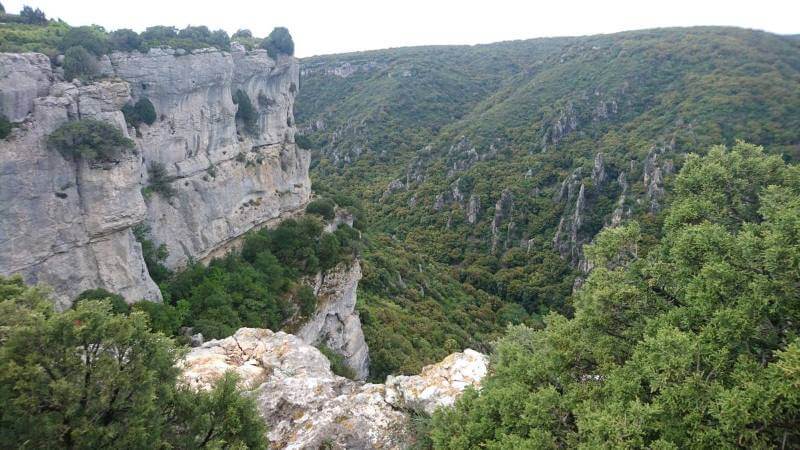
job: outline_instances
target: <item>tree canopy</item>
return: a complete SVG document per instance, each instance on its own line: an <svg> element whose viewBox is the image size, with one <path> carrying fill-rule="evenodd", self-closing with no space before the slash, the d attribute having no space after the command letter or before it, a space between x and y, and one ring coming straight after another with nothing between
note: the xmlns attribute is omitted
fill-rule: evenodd
<svg viewBox="0 0 800 450"><path fill-rule="evenodd" d="M25 286L20 277L0 278L0 400L4 404L0 416L0 445L4 448L73 448L191 448L208 447L265 448L264 426L256 411L254 402L238 393L235 377L226 376L209 392L197 392L179 383L176 363L182 354L170 338L150 330L146 314L136 311L129 314L113 314L110 303L89 299L79 302L75 308L59 314L53 310L53 304L44 288Z"/></svg>
<svg viewBox="0 0 800 450"><path fill-rule="evenodd" d="M575 297L575 314L572 320L555 313L546 317L543 331L521 326L512 327L496 346L493 373L480 392L467 393L452 410L435 415L432 436L436 448L594 448L603 446L661 448L793 448L800 445L800 327L800 170L776 156L767 156L760 147L738 142L732 149L713 147L706 156L690 155L675 182L675 196L666 216L661 242L643 255L637 223L602 232L588 252L596 267Z"/></svg>

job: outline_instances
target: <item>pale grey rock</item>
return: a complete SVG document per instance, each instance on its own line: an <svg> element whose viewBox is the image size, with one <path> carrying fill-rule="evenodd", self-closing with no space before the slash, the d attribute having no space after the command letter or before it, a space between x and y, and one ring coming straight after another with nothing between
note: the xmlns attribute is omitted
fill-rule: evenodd
<svg viewBox="0 0 800 450"><path fill-rule="evenodd" d="M321 447L340 449L402 449L413 444L410 419L411 409L428 410L452 404L468 385L479 387L486 370L486 357L470 350L447 357L442 363L427 366L419 376L388 379L386 385L357 382L336 376L331 372L329 361L315 348L293 335L262 329L243 328L227 339L210 341L190 351L181 364L183 382L198 389L209 389L227 370L239 374L241 387L255 399L260 414L268 426L267 439L271 448L292 449L317 449Z"/></svg>
<svg viewBox="0 0 800 450"><path fill-rule="evenodd" d="M360 318L355 310L358 283L362 276L359 260L355 260L351 263L342 263L333 269L317 275L310 283L318 300L317 310L296 333L299 338L311 345L324 345L343 357L345 364L353 370L357 379L363 380L368 376L369 362L369 350L361 326Z"/></svg>
<svg viewBox="0 0 800 450"><path fill-rule="evenodd" d="M471 194L467 207L466 214L466 218L467 222L474 225L477 221L481 211L480 198L477 194Z"/></svg>
<svg viewBox="0 0 800 450"><path fill-rule="evenodd" d="M489 360L487 356L471 349L467 349L462 353L453 353L438 363L426 366L421 371L419 375L407 376L389 376L385 383L386 401L398 408L432 414L438 407L451 407L469 385L479 390L481 381L486 375L488 371Z"/></svg>
<svg viewBox="0 0 800 450"><path fill-rule="evenodd" d="M387 186L384 192L381 197L382 201L386 199L395 193L400 191L404 189L405 185L401 179L395 179L390 182Z"/></svg>
<svg viewBox="0 0 800 450"><path fill-rule="evenodd" d="M606 177L605 166L603 157L603 153L597 153L594 160L593 168L591 178L595 185L598 185L606 181Z"/></svg>
<svg viewBox="0 0 800 450"><path fill-rule="evenodd" d="M326 222L324 226L324 232L330 233L334 232L344 225L351 227L353 227L355 218L353 214L345 208L341 208L337 206L334 211L334 218Z"/></svg>
<svg viewBox="0 0 800 450"><path fill-rule="evenodd" d="M0 54L0 104L4 113L15 121L27 120L0 144L0 274L22 273L27 282L46 282L54 287L60 308L68 307L72 298L85 289L101 287L122 294L127 301L160 300L160 292L147 273L138 243L133 239L132 228L143 221L151 229L151 240L168 248L167 266L176 270L191 260L204 260L232 247L246 231L270 225L302 209L310 196L309 153L294 144L293 104L298 85L299 64L295 58L283 56L274 61L263 51L245 52L240 49L230 53L205 48L184 55L165 47L147 52L115 53L102 59L110 78L88 84L60 82L53 75L47 56L35 54ZM117 163L98 166L66 160L45 147L46 137L64 122L87 117L112 123L135 141L136 151ZM140 192L147 184L147 166L154 162L163 163L171 177L175 195L167 200L156 194L144 199ZM237 129L232 93L239 89L247 92L259 114L255 133L247 134ZM127 126L120 110L126 103L147 97L154 105L158 118L152 125L142 124L137 131Z"/></svg>
<svg viewBox="0 0 800 450"><path fill-rule="evenodd" d="M492 252L497 251L500 240L500 227L504 221L511 218L514 207L514 202L513 193L508 189L504 189L501 194L495 205L495 213L491 223L492 243ZM507 230L505 243L506 247L513 237L515 227L512 220L507 226Z"/></svg>
<svg viewBox="0 0 800 450"><path fill-rule="evenodd" d="M49 58L43 54L35 53L0 53L0 113L4 115L12 122L21 122L33 109L34 100L39 97L46 96L54 79Z"/></svg>

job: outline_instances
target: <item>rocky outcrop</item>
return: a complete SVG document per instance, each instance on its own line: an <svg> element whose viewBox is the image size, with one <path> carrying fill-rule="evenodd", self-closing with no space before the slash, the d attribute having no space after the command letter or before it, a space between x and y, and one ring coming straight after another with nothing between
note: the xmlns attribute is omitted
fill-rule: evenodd
<svg viewBox="0 0 800 450"><path fill-rule="evenodd" d="M479 388L487 366L486 357L470 350L449 356L441 363L425 367L417 377L399 377L388 380L386 385L356 382L335 375L331 372L329 361L315 348L304 343L294 335L262 329L243 328L229 338L208 342L190 352L182 364L184 382L199 389L207 389L228 370L239 374L241 386L253 397L269 429L267 437L271 448L300 449L334 448L339 449L400 449L413 444L410 426L410 407L431 411L437 406L450 405L469 384Z"/></svg>
<svg viewBox="0 0 800 450"><path fill-rule="evenodd" d="M477 223L481 210L480 197L473 193L470 197L467 207L466 214L466 219L469 224L473 224Z"/></svg>
<svg viewBox="0 0 800 450"><path fill-rule="evenodd" d="M422 412L430 415L439 407L452 406L467 386L479 387L482 379L486 376L488 369L488 356L467 348L463 353L451 354L439 363L424 367L419 375L409 376L389 376L385 383L386 401L398 408Z"/></svg>
<svg viewBox="0 0 800 450"><path fill-rule="evenodd" d="M501 194L495 205L495 211L493 219L491 223L492 243L492 250L493 252L497 250L501 232L501 226L506 220L511 218L514 207L514 202L513 193L506 188ZM513 221L509 221L507 227L506 243L510 242L512 239L515 226Z"/></svg>
<svg viewBox="0 0 800 450"><path fill-rule="evenodd" d="M362 276L359 260L355 260L350 264L342 263L333 269L317 275L311 284L318 301L316 312L295 334L306 343L312 345L324 345L343 357L346 364L354 371L357 379L363 380L368 376L369 360L369 352L361 326L361 321L355 309L358 283Z"/></svg>
<svg viewBox="0 0 800 450"><path fill-rule="evenodd" d="M69 306L70 299L85 289L100 287L122 294L129 301L160 299L160 293L148 274L131 228L142 222L149 226L152 240L169 249L168 267L179 268L191 259L200 260L251 230L302 207L310 197L309 154L294 144L293 104L298 82L298 63L294 58L282 56L275 62L261 50L247 52L235 45L231 53L208 49L190 53L167 49L152 49L147 53L113 53L103 65L109 79L85 85L59 81L44 54L0 54L0 103L3 113L20 124L8 138L0 142L0 209L0 274L21 273L28 282L45 282L55 288L60 308ZM63 123L80 118L94 118L111 123L136 142L136 151L115 164L98 165L68 160L46 148L46 137ZM153 103L158 117L154 124L128 128L120 111L125 104L145 97ZM163 164L172 180L173 196L167 199L155 194L145 198L140 191L147 186L148 166L155 162ZM247 93L259 115L254 132L245 132L237 126L232 94L240 89Z"/></svg>
<svg viewBox="0 0 800 450"><path fill-rule="evenodd" d="M673 169L673 164L671 160L665 160L664 156L667 151L673 150L674 144L667 146L656 146L652 147L645 158L643 172L643 182L645 189L645 200L647 201L649 210L654 213L660 210L661 204L660 204L665 192L664 185L664 176L672 173Z"/></svg>

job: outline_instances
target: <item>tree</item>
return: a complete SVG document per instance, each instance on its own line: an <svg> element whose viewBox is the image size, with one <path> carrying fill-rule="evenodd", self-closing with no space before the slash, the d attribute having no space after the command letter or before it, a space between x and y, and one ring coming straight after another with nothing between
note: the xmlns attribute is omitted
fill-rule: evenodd
<svg viewBox="0 0 800 450"><path fill-rule="evenodd" d="M84 158L88 160L107 162L113 162L118 161L126 150L131 150L135 147L133 141L123 136L119 129L105 122L93 119L80 119L80 120L68 122L56 129L48 138L47 142L49 148L59 151L66 158Z"/></svg>
<svg viewBox="0 0 800 450"><path fill-rule="evenodd" d="M47 20L45 13L38 8L34 10L29 6L23 6L20 16L22 19L23 23L39 25L46 24Z"/></svg>
<svg viewBox="0 0 800 450"><path fill-rule="evenodd" d="M319 215L320 216L327 220L332 220L335 215L335 204L332 200L325 198L320 198L312 201L307 205L306 209L306 213Z"/></svg>
<svg viewBox="0 0 800 450"><path fill-rule="evenodd" d="M175 190L171 184L173 178L170 177L165 167L162 163L155 161L151 161L148 166L148 189L159 194L160 195L165 198L169 198L175 195Z"/></svg>
<svg viewBox="0 0 800 450"><path fill-rule="evenodd" d="M20 277L0 278L0 400L4 401L0 417L0 447L58 448L67 447L90 448L112 447L123 448L195 448L200 444L215 448L224 444L264 449L264 426L257 414L253 401L241 396L235 386L235 378L227 376L208 393L198 393L178 384L179 369L175 366L182 353L164 335L150 331L145 313L135 311L128 315L113 314L109 303L87 300L62 313L55 312L45 289L25 287Z"/></svg>
<svg viewBox="0 0 800 450"><path fill-rule="evenodd" d="M706 156L689 155L675 182L674 198L666 214L661 241L645 255L639 247L641 229L635 225L603 231L586 253L596 267L574 298L574 318L553 314L546 317L544 330L513 326L495 347L493 375L485 379L480 393L472 391L462 396L454 410L441 410L433 417L432 438L435 448L602 448L794 448L800 446L800 391L800 300L800 168L785 164L780 157L766 155L760 147L739 142L731 149L713 147Z"/></svg>
<svg viewBox="0 0 800 450"><path fill-rule="evenodd" d="M233 34L232 38L251 38L253 37L252 32L248 29L239 29Z"/></svg>
<svg viewBox="0 0 800 450"><path fill-rule="evenodd" d="M233 103L237 105L237 111L235 117L236 120L243 124L246 132L251 133L255 133L258 117L258 113L254 107L248 95L245 91L238 89L235 93L233 99Z"/></svg>
<svg viewBox="0 0 800 450"><path fill-rule="evenodd" d="M107 302L111 305L111 310L113 313L120 314L128 313L130 311L130 307L121 295L112 293L102 288L97 288L84 291L73 301L72 307L73 309L77 307L79 303L89 300L97 300Z"/></svg>
<svg viewBox="0 0 800 450"><path fill-rule="evenodd" d="M294 45L293 40L287 28L283 27L276 27L262 42L261 47L266 50L271 58L275 59L279 54L292 55L294 54Z"/></svg>
<svg viewBox="0 0 800 450"><path fill-rule="evenodd" d="M157 120L157 114L154 106L150 100L146 97L142 97L134 104L126 104L122 109L123 114L128 124L137 127L142 123L149 125L151 125Z"/></svg>
<svg viewBox="0 0 800 450"><path fill-rule="evenodd" d="M110 33L108 40L110 45L113 50L128 52L141 49L142 47L143 41L139 34L130 29L119 29Z"/></svg>
<svg viewBox="0 0 800 450"><path fill-rule="evenodd" d="M67 31L59 45L60 50L65 51L73 47L81 47L96 56L100 56L106 54L109 49L108 36L105 31L101 27L93 26L82 26L78 27L72 27Z"/></svg>
<svg viewBox="0 0 800 450"><path fill-rule="evenodd" d="M65 79L72 80L76 78L84 80L89 80L96 76L98 71L98 66L96 58L89 52L81 46L70 47L65 53L64 66Z"/></svg>
<svg viewBox="0 0 800 450"><path fill-rule="evenodd" d="M171 271L163 264L168 256L169 252L165 244L157 245L150 239L150 228L146 224L142 223L137 225L133 228L134 238L141 244L143 257L150 276L157 283L167 280L172 275Z"/></svg>

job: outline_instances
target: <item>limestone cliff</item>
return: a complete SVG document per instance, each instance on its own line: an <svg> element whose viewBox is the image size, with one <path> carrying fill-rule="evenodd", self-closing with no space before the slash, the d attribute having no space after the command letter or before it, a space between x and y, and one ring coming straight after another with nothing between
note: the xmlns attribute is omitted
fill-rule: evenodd
<svg viewBox="0 0 800 450"><path fill-rule="evenodd" d="M487 374L488 360L486 356L471 350L450 355L443 362L424 367L420 375L408 377L390 377L385 384L361 383L337 376L331 372L329 361L315 348L304 343L297 336L263 329L242 328L229 338L209 342L189 353L183 363L183 380L192 386L205 390L228 370L238 374L243 388L254 397L261 415L268 426L269 448L302 449L334 448L339 449L396 449L409 447L414 442L410 421L412 411L431 412L439 407L450 406L468 385L480 388L481 379Z"/></svg>
<svg viewBox="0 0 800 450"><path fill-rule="evenodd" d="M142 222L150 227L152 240L169 248L168 267L179 268L191 259L201 259L230 244L249 229L262 226L304 206L310 196L309 154L294 144L293 104L298 84L299 65L293 57L281 56L274 61L262 50L247 52L236 44L230 53L209 49L190 53L166 48L152 49L147 53L115 53L101 62L105 79L89 84L62 81L43 54L0 54L0 111L18 125L8 138L0 142L0 274L22 273L27 282L44 282L54 287L61 308L69 306L69 300L85 289L100 287L122 294L129 301L160 299L160 293L148 274L131 228ZM101 166L68 160L46 148L47 136L65 122L81 118L94 118L114 124L135 141L136 151L117 163ZM120 110L126 104L145 97L153 103L158 119L151 125L128 127ZM159 162L167 169L175 195L167 199L155 194L145 197L140 193L148 183L148 164ZM237 126L233 93L240 89L248 94L258 114L254 129L246 132Z"/></svg>

